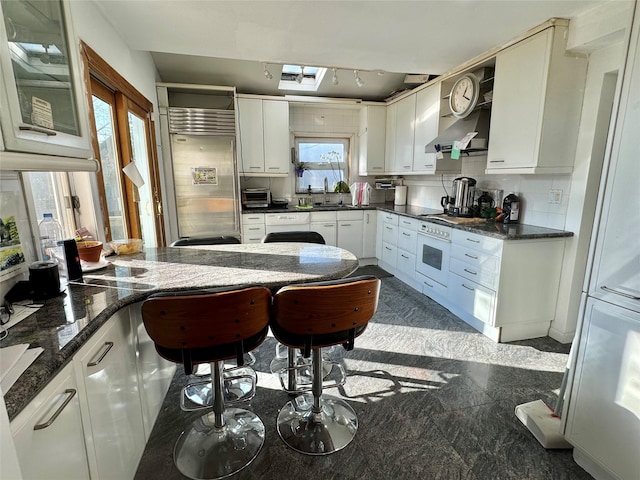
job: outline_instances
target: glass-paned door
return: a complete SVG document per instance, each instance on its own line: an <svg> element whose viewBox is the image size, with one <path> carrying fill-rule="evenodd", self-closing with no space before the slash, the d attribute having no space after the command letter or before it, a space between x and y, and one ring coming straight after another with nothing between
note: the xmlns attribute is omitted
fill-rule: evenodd
<svg viewBox="0 0 640 480"><path fill-rule="evenodd" d="M116 133L115 116L115 95L98 82L92 81L92 100L97 139L100 156L102 180L101 184L104 203L103 208L106 207L105 224L105 236L107 240L128 238L128 226L123 199L123 191L118 142Z"/></svg>

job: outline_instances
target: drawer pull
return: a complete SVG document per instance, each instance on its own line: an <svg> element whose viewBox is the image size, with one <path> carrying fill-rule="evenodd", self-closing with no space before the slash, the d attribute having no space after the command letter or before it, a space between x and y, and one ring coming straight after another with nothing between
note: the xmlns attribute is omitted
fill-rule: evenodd
<svg viewBox="0 0 640 480"><path fill-rule="evenodd" d="M352 226L352 224L340 224L340 226L348 227Z"/></svg>
<svg viewBox="0 0 640 480"><path fill-rule="evenodd" d="M425 281L423 283L427 286L431 288L434 288L434 286Z"/></svg>
<svg viewBox="0 0 640 480"><path fill-rule="evenodd" d="M409 237L411 237L411 235L405 232L402 232L403 235Z"/></svg>
<svg viewBox="0 0 640 480"><path fill-rule="evenodd" d="M335 226L335 224L325 224L322 226L329 228L334 228Z"/></svg>
<svg viewBox="0 0 640 480"><path fill-rule="evenodd" d="M465 257L466 256L475 260L479 259L478 258L477 256L471 255L467 253L465 253Z"/></svg>
<svg viewBox="0 0 640 480"><path fill-rule="evenodd" d="M392 231L393 231L393 228L389 227L385 227L387 230Z"/></svg>
<svg viewBox="0 0 640 480"><path fill-rule="evenodd" d="M248 168L253 169L260 169L263 167L259 166L251 166Z"/></svg>
<svg viewBox="0 0 640 480"><path fill-rule="evenodd" d="M612 293L628 298L635 300L640 300L640 296L634 296L634 295L623 292L621 292L603 285L601 289L606 291Z"/></svg>
<svg viewBox="0 0 640 480"><path fill-rule="evenodd" d="M474 272L465 268L464 271L468 273L473 275L477 275L477 272Z"/></svg>
<svg viewBox="0 0 640 480"><path fill-rule="evenodd" d="M103 352L96 361L88 363L87 366L89 367L93 367L98 365L105 357L114 345L114 343L112 342L105 342L104 347L106 347Z"/></svg>
<svg viewBox="0 0 640 480"><path fill-rule="evenodd" d="M463 287L468 290L473 291L475 291L475 289L467 286L464 284L462 284L462 288Z"/></svg>
<svg viewBox="0 0 640 480"><path fill-rule="evenodd" d="M280 170L280 167L268 167L269 170Z"/></svg>
<svg viewBox="0 0 640 480"><path fill-rule="evenodd" d="M392 249L388 247L385 246L385 249L389 251L392 251Z"/></svg>
<svg viewBox="0 0 640 480"><path fill-rule="evenodd" d="M406 259L409 259L409 257L404 255L405 254L401 254L401 258L402 257Z"/></svg>
<svg viewBox="0 0 640 480"><path fill-rule="evenodd" d="M53 424L56 419L64 409L70 402L76 393L76 389L67 389L63 392L68 395L68 396L64 402L56 411L47 422L35 425L33 429L38 430L44 429L48 427Z"/></svg>
<svg viewBox="0 0 640 480"><path fill-rule="evenodd" d="M466 240L472 242L472 243L476 243L479 244L480 242L479 240L475 240L467 237Z"/></svg>
<svg viewBox="0 0 640 480"><path fill-rule="evenodd" d="M433 168L434 164L425 164L424 166L428 168Z"/></svg>
<svg viewBox="0 0 640 480"><path fill-rule="evenodd" d="M489 163L503 163L506 161L504 160L490 160Z"/></svg>
<svg viewBox="0 0 640 480"><path fill-rule="evenodd" d="M249 229L247 230L256 231L261 229L259 227L255 227L253 228L247 228Z"/></svg>

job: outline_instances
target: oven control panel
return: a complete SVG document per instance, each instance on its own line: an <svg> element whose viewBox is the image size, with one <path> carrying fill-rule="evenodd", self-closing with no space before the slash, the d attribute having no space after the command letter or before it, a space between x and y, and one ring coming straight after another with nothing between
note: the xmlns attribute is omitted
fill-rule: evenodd
<svg viewBox="0 0 640 480"><path fill-rule="evenodd" d="M428 222L420 222L420 226L419 229L420 233L434 237L446 241L451 241L451 228Z"/></svg>

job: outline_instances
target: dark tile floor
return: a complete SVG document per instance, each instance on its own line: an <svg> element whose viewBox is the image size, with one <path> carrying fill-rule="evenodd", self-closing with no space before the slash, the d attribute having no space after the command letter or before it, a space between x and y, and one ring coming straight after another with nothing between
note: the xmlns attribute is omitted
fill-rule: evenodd
<svg viewBox="0 0 640 480"><path fill-rule="evenodd" d="M569 450L546 451L514 416L514 408L517 404L539 399L554 403L566 364L569 347L546 338L502 344L496 344L471 328L441 306L392 277L382 279L379 308L367 331L356 340L356 349L348 353L336 348L333 355L343 359L349 373L346 386L326 392L346 398L358 414L359 428L354 441L343 450L325 457L304 456L286 447L276 433L275 421L279 408L287 402L289 395L279 390L277 380L268 372L276 341L270 337L257 351L258 392L248 407L261 417L266 427L265 445L255 461L233 478L240 479L411 479L415 478L492 480L503 479L591 479L574 461ZM167 396L141 461L135 478L160 480L182 478L173 465L172 448L182 429L203 412L185 413L179 410L178 393L186 378L179 369Z"/></svg>

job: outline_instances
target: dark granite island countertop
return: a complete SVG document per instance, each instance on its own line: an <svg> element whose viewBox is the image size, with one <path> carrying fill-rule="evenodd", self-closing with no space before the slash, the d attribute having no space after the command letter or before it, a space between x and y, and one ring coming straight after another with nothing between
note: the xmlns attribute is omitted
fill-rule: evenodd
<svg viewBox="0 0 640 480"><path fill-rule="evenodd" d="M27 343L32 347L41 347L45 350L4 395L9 420L13 420L18 414L71 359L81 346L119 309L143 300L153 293L160 291L172 291L246 284L260 284L275 290L287 284L344 278L358 268L358 259L348 251L331 246L294 243L281 244L273 243L148 249L135 255L107 257L109 265L100 270L84 274L82 283L70 283L60 296L46 300L45 305L9 330L9 335L0 342L0 347Z"/></svg>

